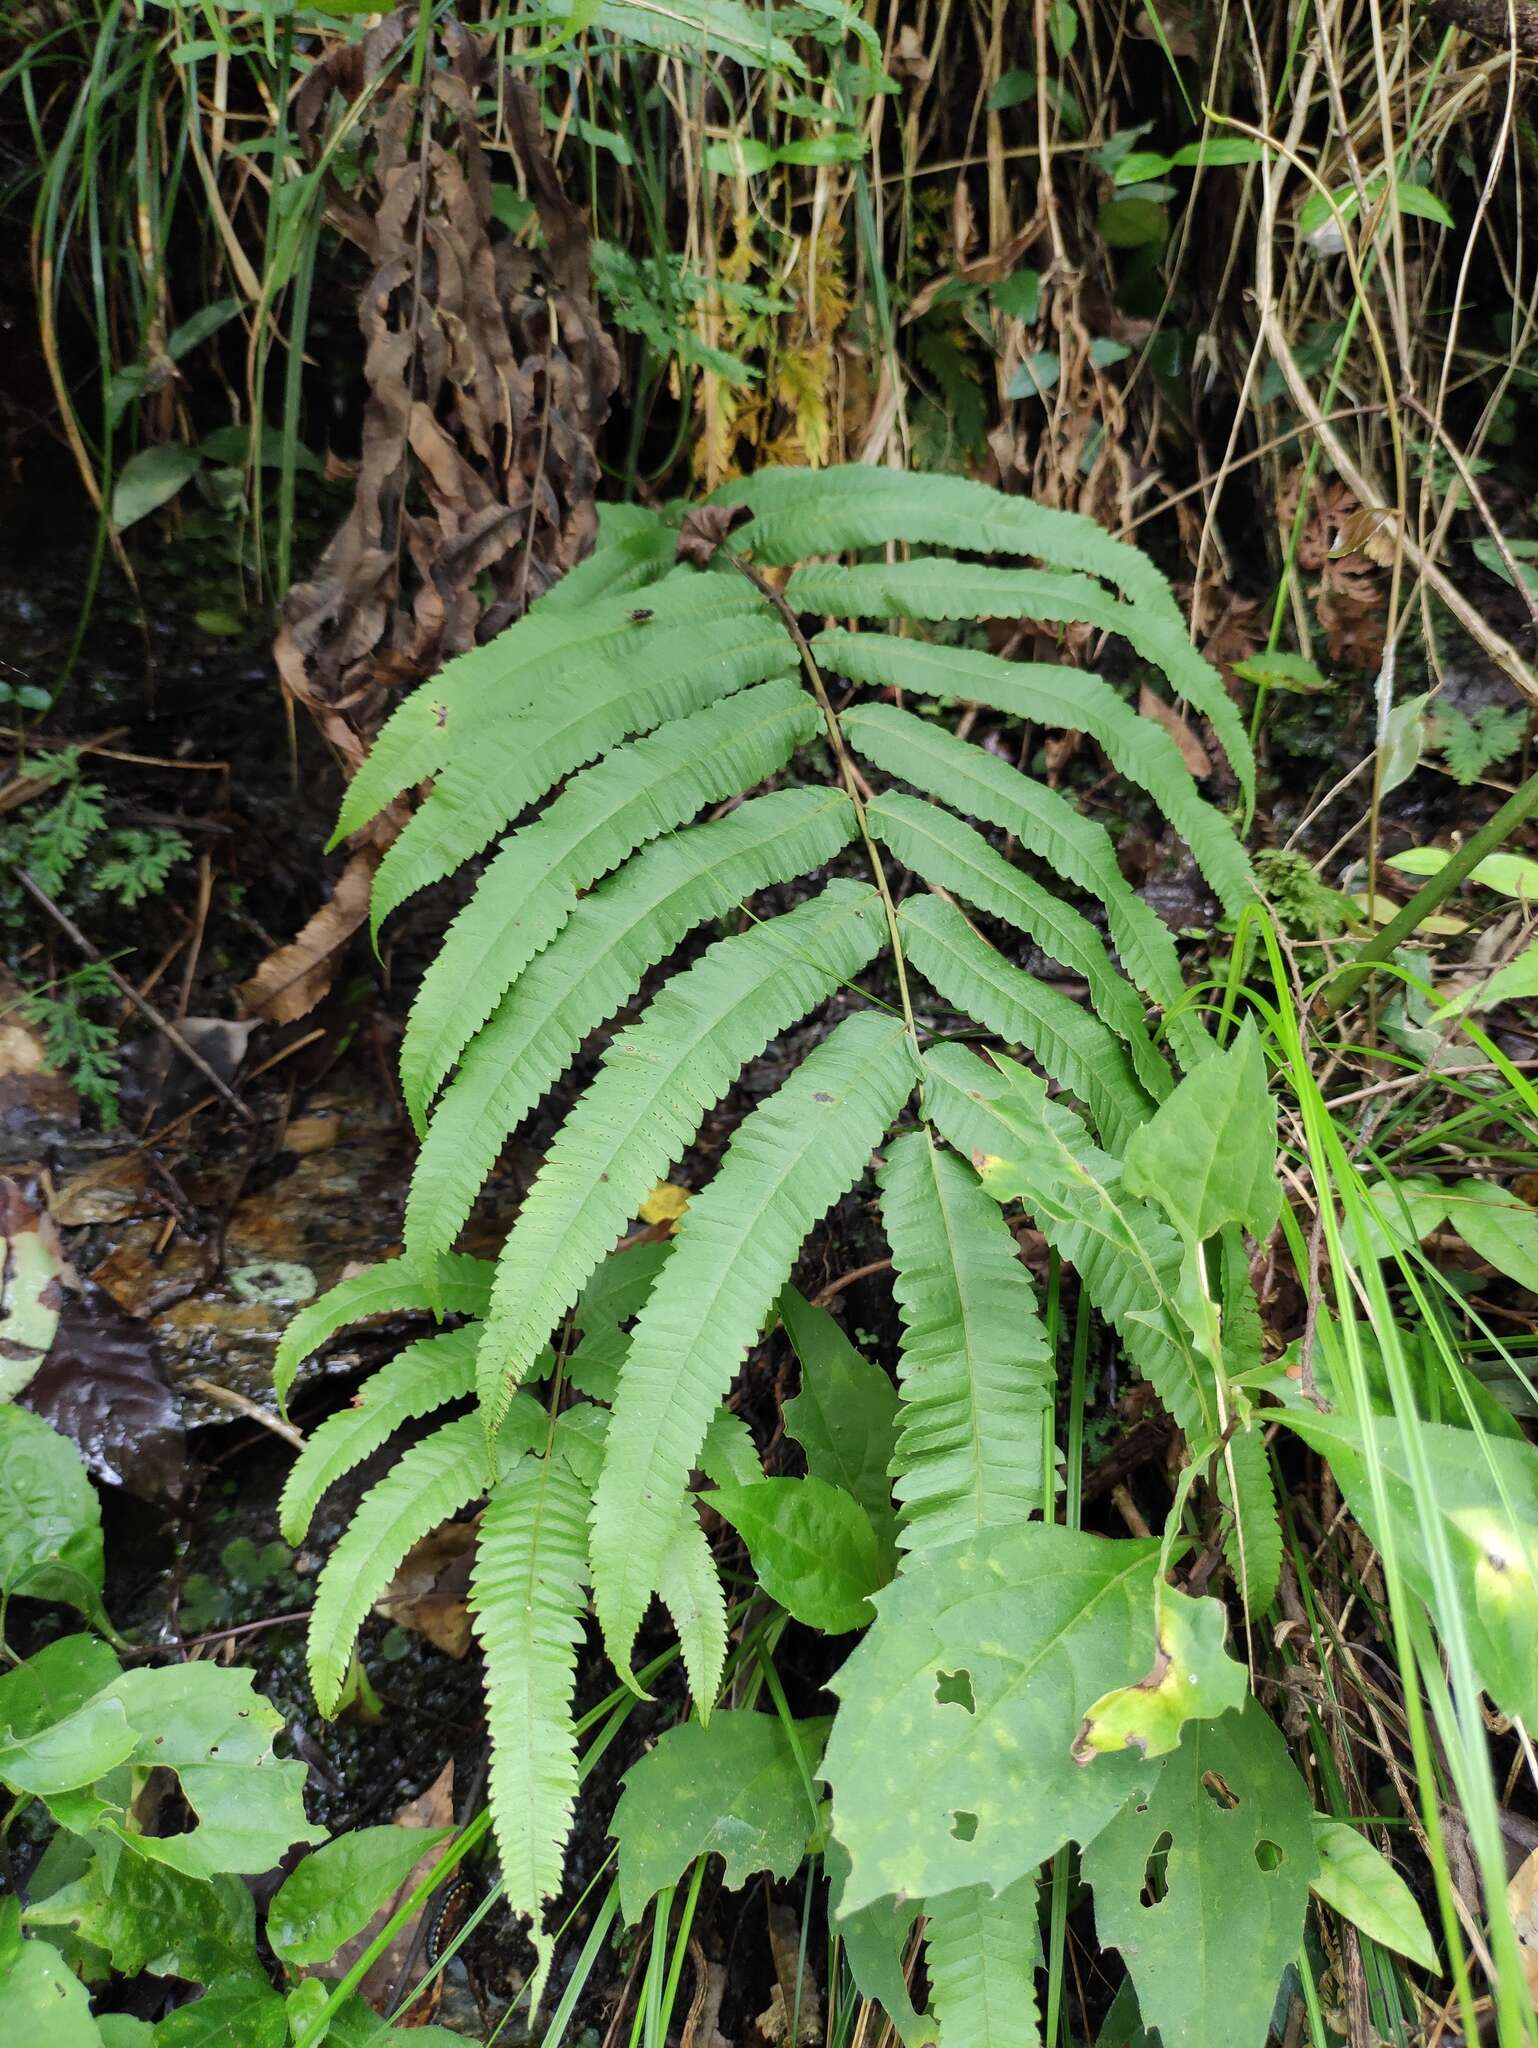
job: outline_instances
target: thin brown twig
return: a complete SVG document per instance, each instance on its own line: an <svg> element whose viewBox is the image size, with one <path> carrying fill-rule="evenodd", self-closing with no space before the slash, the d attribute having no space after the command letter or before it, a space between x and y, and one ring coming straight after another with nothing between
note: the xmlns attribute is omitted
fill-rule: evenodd
<svg viewBox="0 0 1538 2048"><path fill-rule="evenodd" d="M16 877L25 892L48 913L89 961L103 967L121 994L210 1084L221 1098L247 1123L256 1122L253 1113L185 1037L178 1027L165 1018L106 960L69 917L25 870L17 868Z"/></svg>

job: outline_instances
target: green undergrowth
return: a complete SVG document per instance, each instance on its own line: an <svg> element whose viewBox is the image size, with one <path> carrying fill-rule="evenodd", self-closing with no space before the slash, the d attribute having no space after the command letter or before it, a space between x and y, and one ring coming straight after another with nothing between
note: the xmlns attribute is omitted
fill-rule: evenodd
<svg viewBox="0 0 1538 2048"><path fill-rule="evenodd" d="M310 1671L324 1711L343 1699L363 1617L415 1541L484 1497L471 1602L485 1663L498 1881L548 1973L571 1820L588 1760L571 1700L590 1616L631 1699L638 1632L659 1601L691 1706L625 1778L609 1913L653 1928L634 2027L661 2048L712 1854L724 1877L820 1875L830 2015L875 2004L912 2048L1073 2038L1132 2010L1167 2043L1263 2044L1293 2002L1319 2043L1331 2037L1322 1943L1350 1924L1369 1962L1374 2024L1407 2037L1425 2001L1451 1998L1472 2031L1481 2000L1503 2045L1534 2031L1505 1890L1493 1753L1533 1718L1538 1459L1522 1431L1522 1358L1483 1325L1502 1372L1473 1369L1469 1303L1419 1246L1448 1226L1503 1284L1533 1281L1534 1213L1475 1160L1459 1177L1376 1170L1321 1094L1300 1022L1305 1004L1242 845L1254 778L1246 736L1149 560L1080 519L953 480L869 470L761 473L674 528L635 509L609 516L595 556L516 627L405 699L347 795L342 832L425 779L432 788L379 870L374 922L500 842L417 994L402 1048L402 1088L422 1135L401 1258L348 1280L290 1327L277 1383L340 1327L388 1309L452 1314L311 1435L285 1492L284 1535L299 1543L326 1488L411 1421L416 1439L365 1498L321 1575L310 1630ZM1091 816L1013 762L1023 728L1086 732L1185 842L1223 911L1227 957L1196 987ZM1128 644L1209 722L1232 776L1232 812L1204 796L1165 729L1092 674L959 646L944 622L998 613L995 585L1035 617L1090 621ZM1178 1431L1167 1500L1152 1528L1085 1525L1087 1354L1091 1326ZM880 1218L900 1335L892 1373L791 1285L803 1247L851 1190ZM1381 1775L1331 1741L1329 1692L1356 1697L1334 1573L1370 1611L1397 1690ZM564 1116L495 1261L455 1249L483 1179L527 1116L552 1102ZM703 1164L696 1133L761 1053L816 1017L808 1052ZM779 1324L801 1365L770 1469L752 1428L754 1363ZM829 1640L828 1691L810 1719L791 1710L775 1654L789 1625ZM1340 1557L1300 1481L1318 1458L1371 1551ZM643 1205L684 1159L693 1187L673 1235L630 1244ZM1443 1822L1455 1802L1487 1900L1477 1930L1462 1916ZM1281 1351L1264 1281L1284 1259L1310 1294L1301 1337ZM1533 1106L1531 1085L1501 1057L1482 1127ZM1065 1974L1070 1921L1098 1950L1099 2013ZM594 1076L575 1094L562 1081L584 1042L619 1013ZM1028 942L1085 988L1083 1002L1020 964ZM1018 1254L1025 1231L1045 1250L1044 1289Z"/></svg>

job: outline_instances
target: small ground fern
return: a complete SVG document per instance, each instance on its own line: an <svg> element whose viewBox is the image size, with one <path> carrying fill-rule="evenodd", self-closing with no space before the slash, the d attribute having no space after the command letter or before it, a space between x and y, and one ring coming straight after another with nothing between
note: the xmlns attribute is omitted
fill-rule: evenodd
<svg viewBox="0 0 1538 2048"><path fill-rule="evenodd" d="M1122 877L1110 836L1057 791L1010 762L1027 730L1080 730L1179 833L1229 915L1255 902L1251 869L1230 819L1203 798L1167 732L1094 674L985 652L974 622L996 616L1083 623L1125 642L1213 727L1247 810L1254 796L1251 750L1218 675L1192 650L1168 587L1145 557L1079 518L958 480L858 470L764 473L726 489L678 564L665 521L631 509L608 518L597 552L516 626L407 698L348 792L340 834L425 781L432 787L379 870L374 923L505 836L423 982L403 1043L402 1084L423 1142L407 1205L403 1257L347 1282L296 1320L279 1359L280 1392L304 1357L349 1320L416 1306L473 1320L410 1347L308 1441L285 1495L285 1533L298 1542L324 1489L406 1422L461 1403L369 1492L323 1573L310 1635L311 1672L323 1708L339 1701L360 1623L413 1540L486 1494L472 1604L487 1664L494 1814L510 1903L536 1925L557 1886L576 1779L569 1721L576 1643L590 1599L621 1674L654 1596L672 1615L700 1716L714 1705L729 1644L724 1602L692 1493L696 1473L734 1489L763 1479L748 1433L724 1405L816 1222L884 1156L878 1184L903 1328L892 1474L902 1569L1040 1513L1051 1440L1054 1366L1007 1217L1027 1215L1113 1327L1238 1515L1234 1556L1252 1613L1268 1604L1279 1557L1265 1456L1225 1365L1181 1305L1183 1242L1156 1205L1121 1186L1126 1144L1219 1049L1186 994L1170 933ZM978 1888L935 1902L931 1979L948 2040L985 2039L989 2002L1030 2003L1034 1878L995 1898ZM742 1122L669 1246L609 1258L645 1200L768 1044L820 1015L812 1051ZM494 1265L454 1250L479 1189L513 1131L555 1091L590 1034L631 1012L563 1122ZM1033 946L1086 985L1083 1004L1020 965ZM1242 1328L1243 1257L1220 1269L1229 1319ZM951 1043L958 1018L1014 1062ZM1004 1189L978 1168L1002 1156L1029 1166ZM654 974L696 933L686 966Z"/></svg>

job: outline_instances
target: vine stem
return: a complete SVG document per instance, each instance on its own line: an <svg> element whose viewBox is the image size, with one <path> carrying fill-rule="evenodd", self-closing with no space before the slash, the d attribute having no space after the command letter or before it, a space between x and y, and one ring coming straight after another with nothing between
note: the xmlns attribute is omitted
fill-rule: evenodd
<svg viewBox="0 0 1538 2048"><path fill-rule="evenodd" d="M853 806L865 852L883 907L897 975L901 1011L916 1059L920 1049L894 901L879 850L868 823L859 774L851 758L823 676L811 646L784 596L756 569L721 540L715 548L776 611L796 647L805 672L818 703L843 787Z"/></svg>

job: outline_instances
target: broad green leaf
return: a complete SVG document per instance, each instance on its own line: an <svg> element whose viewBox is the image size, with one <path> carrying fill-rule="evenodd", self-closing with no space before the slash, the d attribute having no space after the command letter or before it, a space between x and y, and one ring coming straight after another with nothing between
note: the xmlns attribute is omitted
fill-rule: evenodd
<svg viewBox="0 0 1538 2048"><path fill-rule="evenodd" d="M274 1952L288 1965L305 1966L327 1962L393 1896L419 1859L452 1831L382 1825L358 1829L328 1842L304 1858L278 1889L269 1909L266 1932Z"/></svg>
<svg viewBox="0 0 1538 2048"><path fill-rule="evenodd" d="M1283 650L1263 651L1234 662L1233 671L1241 679L1262 688L1283 690L1304 694L1316 694L1331 688L1330 681L1313 662L1301 655Z"/></svg>
<svg viewBox="0 0 1538 2048"><path fill-rule="evenodd" d="M196 449L172 442L144 448L128 459L115 480L111 504L112 523L120 532L171 500L198 469L202 458Z"/></svg>
<svg viewBox="0 0 1538 2048"><path fill-rule="evenodd" d="M1316 1814L1311 1821L1319 1866L1311 1885L1316 1896L1374 1941L1401 1954L1435 1974L1442 1968L1423 1916L1405 1880L1370 1841L1348 1824Z"/></svg>
<svg viewBox="0 0 1538 2048"><path fill-rule="evenodd" d="M79 1634L57 1639L0 1676L0 1732L15 1738L28 1737L63 1720L105 1688L119 1675L119 1661L107 1645L94 1636Z"/></svg>
<svg viewBox="0 0 1538 2048"><path fill-rule="evenodd" d="M77 1450L43 1419L8 1402L0 1406L0 1592L64 1602L96 1621L105 1622L100 1599L104 1578L100 1506Z"/></svg>
<svg viewBox="0 0 1538 2048"><path fill-rule="evenodd" d="M870 1519L884 1567L895 1563L896 1522L889 1471L896 1443L897 1395L887 1374L856 1350L829 1312L811 1305L791 1286L782 1291L778 1309L801 1368L801 1392L783 1406L785 1429L804 1451L809 1475L842 1488L858 1502Z"/></svg>
<svg viewBox="0 0 1538 2048"><path fill-rule="evenodd" d="M852 1862L842 1901L846 1913L889 1895L934 1897L978 1883L1000 1891L1036 1867L1068 1840L1091 1841L1156 1766L1128 1750L1081 1766L1070 1753L1085 1715L1097 1698L1146 1671L1158 1544L1080 1534L1059 1525L1019 1524L917 1555L876 1599L877 1620L831 1684L841 1702L824 1765L833 1793L833 1828Z"/></svg>
<svg viewBox="0 0 1538 2048"><path fill-rule="evenodd" d="M724 1885L734 1891L759 1871L788 1880L799 1866L816 1823L802 1770L816 1776L829 1723L823 1720L797 1722L796 1732L803 1758L799 1765L789 1733L777 1714L717 1709L707 1725L694 1718L671 1729L627 1773L610 1829L619 1847L618 1866L621 1901L626 1922L635 1925L656 1893L677 1881L696 1857L712 1851L724 1857Z"/></svg>
<svg viewBox="0 0 1538 2048"><path fill-rule="evenodd" d="M156 2030L147 2022L124 2014L107 2014L99 2017L96 2023L102 2048L153 2048Z"/></svg>
<svg viewBox="0 0 1538 2048"><path fill-rule="evenodd" d="M1530 1292L1538 1293L1538 1210L1522 1200L1513 1189L1494 1183L1465 1178L1446 1190L1448 1220L1471 1248L1498 1271Z"/></svg>
<svg viewBox="0 0 1538 2048"><path fill-rule="evenodd" d="M255 1967L255 1909L249 1888L233 1875L204 1882L136 1856L96 1855L82 1878L53 1892L25 1910L27 1925L43 1929L64 1929L109 1954L114 1970L130 1977L144 1971L200 1984Z"/></svg>
<svg viewBox="0 0 1538 2048"><path fill-rule="evenodd" d="M1528 902L1538 902L1538 859L1506 852L1495 852L1478 861L1467 879L1505 895ZM1408 849L1389 858L1387 864L1409 875L1423 879L1439 873L1451 857L1451 852L1441 848L1425 847Z"/></svg>
<svg viewBox="0 0 1538 2048"><path fill-rule="evenodd" d="M1428 1175L1382 1179L1366 1184L1361 1191L1367 1213L1365 1230L1358 1232L1353 1215L1347 1215L1343 1227L1344 1242L1355 1258L1383 1260L1415 1246L1436 1230L1447 1217L1451 1192L1446 1183Z"/></svg>
<svg viewBox="0 0 1538 2048"><path fill-rule="evenodd" d="M996 1895L979 1885L926 1901L925 1959L934 2011L944 2048L1036 2048L1040 2040L1034 1978L1041 1959L1035 1873L1029 1873Z"/></svg>
<svg viewBox="0 0 1538 2048"><path fill-rule="evenodd" d="M289 2037L285 2002L263 1976L253 1974L224 1980L206 1990L198 2000L179 2008L156 2026L155 2048L283 2048Z"/></svg>
<svg viewBox="0 0 1538 2048"><path fill-rule="evenodd" d="M1302 1939L1309 1887L1317 1869L1307 1792L1282 1736L1253 1699L1242 1710L1189 1726L1178 1749L1152 1765L1152 1782L1084 1850L1081 1868L1094 1891L1096 1927L1103 1945L1122 1950L1146 2025L1157 2028L1165 2048L1264 2048L1279 1981Z"/></svg>
<svg viewBox="0 0 1538 2048"><path fill-rule="evenodd" d="M139 1739L119 1699L105 1692L81 1706L65 1718L29 1736L0 1744L0 1780L11 1788L45 1798L94 1783L133 1754Z"/></svg>
<svg viewBox="0 0 1538 2048"><path fill-rule="evenodd" d="M935 2048L940 2036L932 2018L915 2010L904 1968L905 1952L922 1903L915 1899L879 1899L853 1913L844 1913L841 1896L850 1870L848 1854L836 1837L829 1837L824 1854L832 1908L850 1972L861 1996L878 2001L906 2048Z"/></svg>
<svg viewBox="0 0 1538 2048"><path fill-rule="evenodd" d="M1439 1010L1435 1022L1442 1024L1472 1009L1483 1011L1501 1003L1518 1001L1538 997L1538 941L1534 943L1484 980L1450 998Z"/></svg>
<svg viewBox="0 0 1538 2048"><path fill-rule="evenodd" d="M1416 1441L1430 1473L1430 1498L1421 1498L1404 1426L1386 1415L1362 1421L1338 1412L1325 1415L1300 1405L1280 1412L1279 1419L1325 1457L1352 1513L1381 1550L1390 1539L1409 1586L1436 1612L1435 1584L1427 1552L1427 1518L1437 1516L1449 1551L1456 1596L1478 1678L1501 1709L1531 1725L1538 1720L1538 1662L1532 1651L1538 1636L1538 1451L1527 1443L1433 1423L1414 1423ZM1384 1530L1374 1507L1364 1433L1371 1427L1383 1473L1390 1529Z"/></svg>
<svg viewBox="0 0 1538 2048"><path fill-rule="evenodd" d="M1180 146L1170 160L1172 167L1185 168L1201 165L1207 167L1230 167L1264 160L1268 152L1265 145L1249 138L1208 135L1197 142Z"/></svg>
<svg viewBox="0 0 1538 2048"><path fill-rule="evenodd" d="M752 1485L722 1488L701 1498L736 1529L749 1548L761 1590L803 1623L834 1635L860 1628L872 1618L869 1597L883 1582L883 1565L875 1532L865 1510L841 1487L812 1477L763 1479Z"/></svg>
<svg viewBox="0 0 1538 2048"><path fill-rule="evenodd" d="M11 2038L21 2047L52 2048L101 2048L101 2037L91 2013L89 1996L58 1950L42 1939L23 1942L0 1982L0 2010Z"/></svg>
<svg viewBox="0 0 1538 2048"><path fill-rule="evenodd" d="M1247 1692L1247 1668L1229 1655L1226 1648L1227 1616L1221 1603L1211 1598L1194 1599L1161 1584L1155 1596L1156 1651L1153 1667L1138 1683L1111 1691L1089 1708L1073 1753L1084 1764L1096 1755L1131 1747L1150 1757L1164 1756L1177 1747L1186 1724L1196 1717L1209 1719L1243 1705Z"/></svg>
<svg viewBox="0 0 1538 2048"><path fill-rule="evenodd" d="M251 1671L195 1661L162 1669L135 1669L122 1674L100 1698L119 1703L137 1737L131 1759L139 1770L159 1766L175 1771L198 1823L188 1832L162 1837L144 1835L131 1826L123 1804L103 1814L99 1823L135 1853L198 1879L226 1872L254 1875L271 1870L294 1844L323 1841L325 1833L308 1823L303 1804L304 1764L277 1760L271 1744L283 1726L283 1716L253 1691Z"/></svg>
<svg viewBox="0 0 1538 2048"><path fill-rule="evenodd" d="M1187 1075L1147 1123L1135 1131L1126 1145L1123 1184L1129 1193L1157 1200L1186 1240L1202 1243L1232 1221L1264 1239L1275 1223L1280 1210L1280 1185L1276 1174L1277 1110L1267 1088L1265 1063L1254 1022L1247 1020L1230 1048Z"/></svg>

